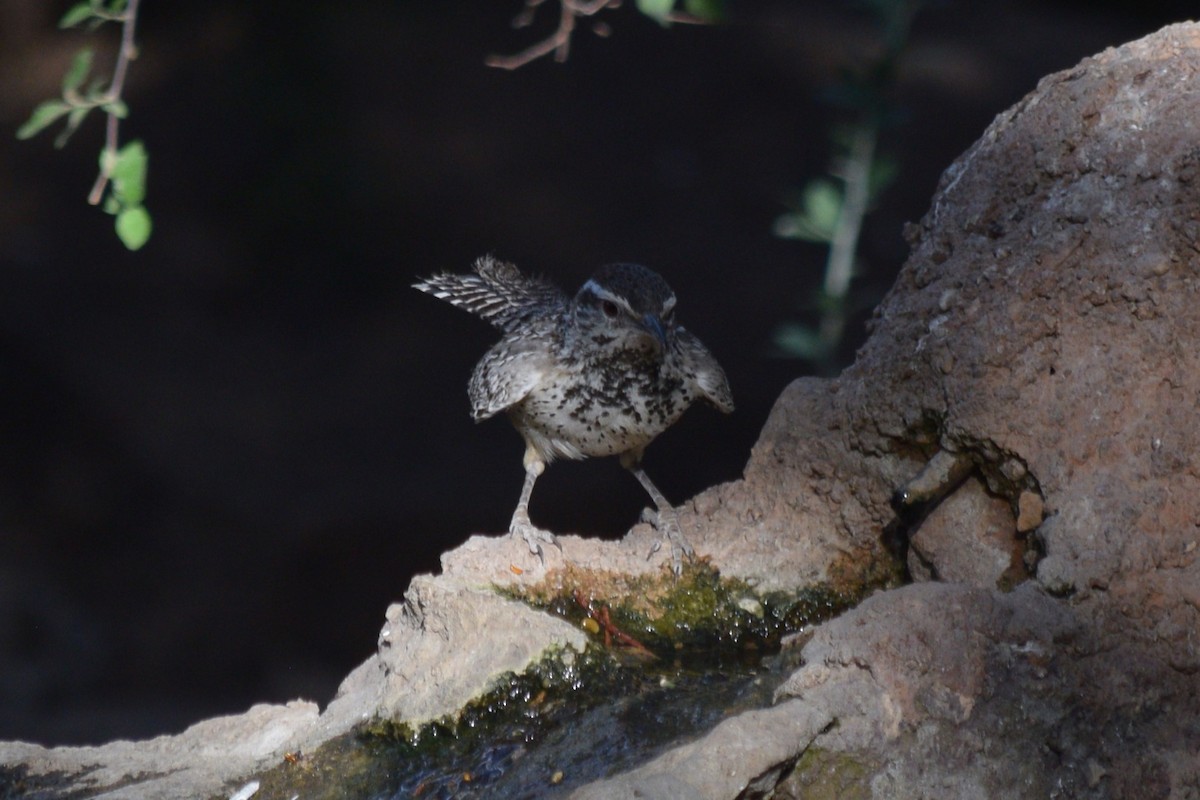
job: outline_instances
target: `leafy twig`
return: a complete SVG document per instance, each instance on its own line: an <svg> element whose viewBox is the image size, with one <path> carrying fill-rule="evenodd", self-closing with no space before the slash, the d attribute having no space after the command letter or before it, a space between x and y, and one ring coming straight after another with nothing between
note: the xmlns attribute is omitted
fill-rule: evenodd
<svg viewBox="0 0 1200 800"><path fill-rule="evenodd" d="M140 0L128 0L124 11L114 17L112 21L119 21L122 25L122 37L108 93L114 102L121 99L128 68L129 62L138 56L134 36ZM111 177L118 151L119 135L119 121L124 114L119 115L110 110L107 114L105 142L100 171L89 195L88 202L93 205L100 204L104 190Z"/></svg>
<svg viewBox="0 0 1200 800"><path fill-rule="evenodd" d="M887 97L894 84L897 66L907 43L913 17L927 0L859 0L873 12L883 40L882 53L860 65L857 75L848 75L830 96L853 114L854 120L847 129L831 137L840 154L829 174L838 182L822 179L811 180L804 190L799 208L776 219L775 234L785 238L796 238L826 244L829 249L818 307L820 318L815 330L796 323L784 323L778 327L774 340L784 354L808 357L823 372L835 371L837 348L843 336L849 307L849 294L863 222L874 201L894 176L895 164L876 153L881 129L893 115Z"/></svg>
<svg viewBox="0 0 1200 800"><path fill-rule="evenodd" d="M143 204L148 157L142 142L134 141L120 147L119 122L129 114L122 97L129 64L138 55L134 37L140 0L86 0L71 7L58 23L61 29L86 24L91 30L109 21L121 24L122 32L113 73L105 89L103 79L93 79L84 90L92 64L93 52L86 48L77 53L63 79L61 97L43 102L36 107L29 118L16 132L17 138L28 139L65 116L65 126L55 140L55 147L62 148L91 111L98 108L106 114L105 142L99 158L99 172L87 199L93 205L103 204L104 210L116 216L116 233L128 249L136 250L145 244L151 234L151 219Z"/></svg>

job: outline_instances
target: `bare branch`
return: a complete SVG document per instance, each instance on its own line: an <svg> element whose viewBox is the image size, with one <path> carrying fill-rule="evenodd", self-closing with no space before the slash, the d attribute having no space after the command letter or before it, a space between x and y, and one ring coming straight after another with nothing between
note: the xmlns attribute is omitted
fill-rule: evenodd
<svg viewBox="0 0 1200 800"><path fill-rule="evenodd" d="M570 43L578 18L592 16L607 8L618 8L622 0L560 0L560 18L558 27L549 37L512 56L491 55L484 62L489 66L513 71L554 51L556 62L564 62L569 54ZM546 0L525 0L525 7L514 21L514 27L525 27L532 22L536 9Z"/></svg>
<svg viewBox="0 0 1200 800"><path fill-rule="evenodd" d="M122 23L122 36L111 84L107 93L106 101L117 104L121 99L129 62L138 56L134 36L140 0L128 0L125 10L114 19ZM100 203L105 189L111 177L112 167L116 159L119 141L119 118L115 110L109 110L107 114L105 142L100 172L88 197L88 202L94 206Z"/></svg>
<svg viewBox="0 0 1200 800"><path fill-rule="evenodd" d="M690 13L681 11L672 11L666 15L665 20L670 23L681 24L709 25L713 24L713 20Z"/></svg>

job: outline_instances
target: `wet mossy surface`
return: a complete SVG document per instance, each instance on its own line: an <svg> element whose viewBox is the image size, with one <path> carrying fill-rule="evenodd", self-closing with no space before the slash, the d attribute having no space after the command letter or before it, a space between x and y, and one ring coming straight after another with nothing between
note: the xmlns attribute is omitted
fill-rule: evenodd
<svg viewBox="0 0 1200 800"><path fill-rule="evenodd" d="M558 797L585 783L637 765L681 739L701 733L729 712L764 706L778 681L766 666L739 659L702 669L660 659L633 662L594 644L583 653L566 650L549 654L523 673L505 675L491 692L467 705L460 713L419 727L378 720L327 743L313 753L296 754L255 779L261 782L254 800L288 800L297 795L308 800L340 798L478 798Z"/></svg>
<svg viewBox="0 0 1200 800"><path fill-rule="evenodd" d="M881 765L866 757L861 757L848 753L831 751L816 747L810 747L800 757L790 772L775 790L775 796L781 800L868 800L873 796L870 783Z"/></svg>
<svg viewBox="0 0 1200 800"><path fill-rule="evenodd" d="M0 800L85 800L96 796L98 790L89 780L89 775L99 769L99 765L91 765L72 772L53 771L37 774L31 774L27 765L21 764L14 766L0 765ZM114 783L104 785L102 791L109 792L138 784L161 775L161 773L143 773L128 776Z"/></svg>
<svg viewBox="0 0 1200 800"><path fill-rule="evenodd" d="M659 658L727 657L739 652L766 654L777 650L783 636L832 617L856 603L865 593L864 588L853 593L820 586L789 593L779 592L760 595L745 581L725 578L703 561L688 564L679 578L664 572L635 576L569 567L551 574L541 584L504 592L509 596L578 624L605 645L628 646L617 632L631 638Z"/></svg>
<svg viewBox="0 0 1200 800"><path fill-rule="evenodd" d="M333 740L311 754L294 754L261 777L256 800L288 800L297 795L308 800L351 796L376 799L561 797L583 784L635 767L681 741L704 733L728 714L769 705L774 689L789 671L796 653L779 654L780 640L851 607L861 596L820 588L759 596L745 582L726 579L702 562L690 564L679 579L668 573L633 576L568 568L534 586L500 593L567 619L589 632L592 642L582 654L568 648L550 652L522 673L503 676L489 693L467 705L459 714L416 727L380 720Z"/></svg>
<svg viewBox="0 0 1200 800"><path fill-rule="evenodd" d="M31 775L26 765L0 766L0 800L72 800L89 796L93 790L82 788L78 785L80 779L86 777L86 773L69 775L59 772Z"/></svg>

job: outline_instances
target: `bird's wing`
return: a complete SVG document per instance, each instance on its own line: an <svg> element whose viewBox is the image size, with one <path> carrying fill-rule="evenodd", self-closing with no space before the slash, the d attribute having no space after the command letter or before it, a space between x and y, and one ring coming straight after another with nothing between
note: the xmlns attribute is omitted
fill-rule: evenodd
<svg viewBox="0 0 1200 800"><path fill-rule="evenodd" d="M521 402L537 386L552 367L552 358L543 340L533 337L508 336L504 338L487 352L477 365L470 379L468 391L475 421L482 421Z"/></svg>
<svg viewBox="0 0 1200 800"><path fill-rule="evenodd" d="M715 407L723 413L731 413L734 409L734 403L727 378L723 370L712 355L696 337L684 328L677 327L675 333L683 357L685 371L692 376L706 399Z"/></svg>
<svg viewBox="0 0 1200 800"><path fill-rule="evenodd" d="M462 275L447 273L436 275L417 283L414 287L479 316L496 327L509 332L532 315L553 315L565 308L569 300L564 293L551 283L543 279L525 276L512 263L500 261L491 256L483 256L474 263L475 274Z"/></svg>

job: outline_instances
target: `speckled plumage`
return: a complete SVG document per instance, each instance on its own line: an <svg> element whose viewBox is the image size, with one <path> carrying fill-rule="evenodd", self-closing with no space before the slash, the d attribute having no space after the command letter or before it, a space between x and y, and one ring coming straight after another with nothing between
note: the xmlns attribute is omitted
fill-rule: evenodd
<svg viewBox="0 0 1200 800"><path fill-rule="evenodd" d="M474 263L475 275L440 274L414 286L484 318L503 331L502 339L487 352L475 368L468 387L473 416L478 422L505 410L525 441L526 482L509 530L526 538L532 552L542 555L540 542L556 543L552 535L531 526L526 509L535 479L553 459L617 455L645 487L658 508L660 532L671 541L675 571L680 570L682 554L692 552L680 533L676 513L639 466L644 448L697 400L705 400L726 414L734 409L725 373L698 339L674 321L675 294L658 274L634 263L602 266L572 299L545 280L524 276L514 265L485 256Z"/></svg>

